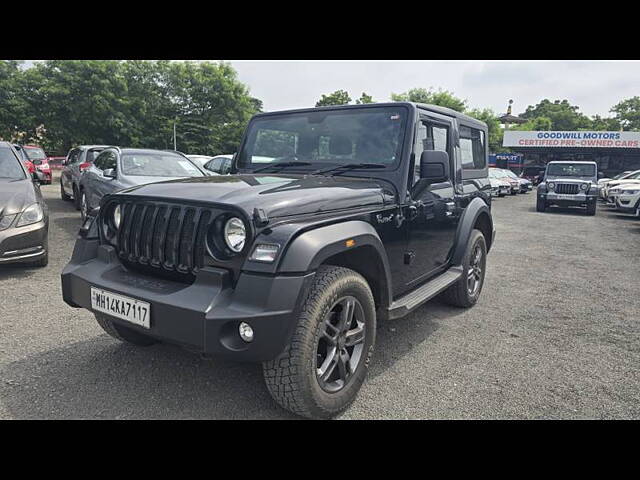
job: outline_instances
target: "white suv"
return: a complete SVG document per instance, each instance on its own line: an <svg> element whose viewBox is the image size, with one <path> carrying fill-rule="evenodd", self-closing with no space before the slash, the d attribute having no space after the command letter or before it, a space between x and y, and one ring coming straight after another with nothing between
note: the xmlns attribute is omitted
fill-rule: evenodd
<svg viewBox="0 0 640 480"><path fill-rule="evenodd" d="M625 213L631 213L640 218L640 183L636 184L631 184L620 187L620 193L615 198L616 209Z"/></svg>

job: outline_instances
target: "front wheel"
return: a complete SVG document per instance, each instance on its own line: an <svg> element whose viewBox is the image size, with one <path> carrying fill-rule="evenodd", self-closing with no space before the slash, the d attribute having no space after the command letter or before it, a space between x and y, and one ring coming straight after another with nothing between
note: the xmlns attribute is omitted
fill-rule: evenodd
<svg viewBox="0 0 640 480"><path fill-rule="evenodd" d="M302 308L294 334L289 344L278 358L263 363L263 372L268 390L277 403L294 413L309 418L332 418L347 409L355 399L364 381L374 348L376 323L375 304L370 288L365 279L355 271L346 268L333 266L321 266L318 270L308 296Z"/></svg>
<svg viewBox="0 0 640 480"><path fill-rule="evenodd" d="M537 212L545 212L546 208L546 204L545 200L539 197L538 196L536 204L536 208Z"/></svg>
<svg viewBox="0 0 640 480"><path fill-rule="evenodd" d="M591 204L589 204L587 205L586 210L587 215L592 216L594 216L596 213L596 209L597 207L595 202Z"/></svg>
<svg viewBox="0 0 640 480"><path fill-rule="evenodd" d="M71 200L71 196L70 196L67 194L66 194L63 186L62 179L60 181L60 191L61 199L64 201L69 201Z"/></svg>
<svg viewBox="0 0 640 480"><path fill-rule="evenodd" d="M86 197L84 190L80 190L80 207L81 219L83 223L86 219L88 215L88 207Z"/></svg>
<svg viewBox="0 0 640 480"><path fill-rule="evenodd" d="M464 308L472 307L478 301L483 285L485 276L486 264L486 256L487 250L484 235L479 230L474 229L469 239L462 265L463 267L463 274L457 282L446 289L441 295L443 301L451 305Z"/></svg>

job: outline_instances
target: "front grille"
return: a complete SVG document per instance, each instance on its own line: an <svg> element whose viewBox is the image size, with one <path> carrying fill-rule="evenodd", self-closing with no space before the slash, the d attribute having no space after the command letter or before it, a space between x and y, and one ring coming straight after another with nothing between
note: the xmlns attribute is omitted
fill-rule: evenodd
<svg viewBox="0 0 640 480"><path fill-rule="evenodd" d="M120 203L122 222L116 238L110 240L121 259L127 266L151 273L167 272L190 279L204 265L206 235L218 212L213 208L146 201L126 202ZM106 212L112 211L108 206Z"/></svg>
<svg viewBox="0 0 640 480"><path fill-rule="evenodd" d="M557 183L554 189L556 193L561 194L577 194L579 191L579 185L577 184Z"/></svg>

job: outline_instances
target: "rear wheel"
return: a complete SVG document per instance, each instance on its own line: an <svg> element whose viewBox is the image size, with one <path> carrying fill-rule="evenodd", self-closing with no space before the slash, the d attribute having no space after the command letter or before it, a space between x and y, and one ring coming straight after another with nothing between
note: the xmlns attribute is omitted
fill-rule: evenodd
<svg viewBox="0 0 640 480"><path fill-rule="evenodd" d="M477 301L480 295L484 281L486 265L486 254L487 250L484 235L478 230L474 228L469 240L463 261L463 274L460 279L441 294L442 300L451 305L464 308L472 307Z"/></svg>
<svg viewBox="0 0 640 480"><path fill-rule="evenodd" d="M544 199L539 197L537 199L536 206L536 210L539 212L545 212L546 208L546 203Z"/></svg>
<svg viewBox="0 0 640 480"><path fill-rule="evenodd" d="M121 325L116 324L104 315L98 313L94 313L97 322L104 331L112 337L120 341L132 344L138 346L149 346L159 342L153 338Z"/></svg>
<svg viewBox="0 0 640 480"><path fill-rule="evenodd" d="M346 268L333 266L320 266L309 294L302 308L293 337L283 353L276 359L263 363L263 372L268 390L277 403L296 414L311 418L331 418L341 413L351 405L364 382L374 347L376 323L375 306L371 291L365 279L358 273Z"/></svg>

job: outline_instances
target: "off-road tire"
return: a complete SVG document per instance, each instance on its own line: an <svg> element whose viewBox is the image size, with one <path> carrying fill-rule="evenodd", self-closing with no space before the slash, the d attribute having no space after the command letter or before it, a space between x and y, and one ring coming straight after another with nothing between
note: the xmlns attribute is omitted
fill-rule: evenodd
<svg viewBox="0 0 640 480"><path fill-rule="evenodd" d="M278 358L263 363L263 373L268 390L276 402L284 408L298 415L310 418L325 419L334 417L345 411L354 401L365 379L374 348L376 323L375 304L369 285L363 277L355 271L342 267L325 265L318 268L312 285L301 309L296 327L290 342L283 352ZM316 375L317 363L316 359L318 342L323 332L323 321L335 302L345 295L353 296L359 301L364 311L365 327L365 337L362 355L355 371L342 389L334 393L327 393L320 386Z"/></svg>
<svg viewBox="0 0 640 480"><path fill-rule="evenodd" d="M536 203L536 211L539 212L545 212L546 210L546 204L545 200L538 197Z"/></svg>
<svg viewBox="0 0 640 480"><path fill-rule="evenodd" d="M94 313L97 322L104 331L112 337L122 342L129 343L138 346L149 346L159 342L156 339L140 333L136 331L120 325L117 325L104 315L98 313Z"/></svg>
<svg viewBox="0 0 640 480"><path fill-rule="evenodd" d="M589 216L594 216L596 213L597 206L595 202L592 204L588 204L586 208L586 214Z"/></svg>
<svg viewBox="0 0 640 480"><path fill-rule="evenodd" d="M62 200L65 201L71 201L71 196L67 195L64 190L62 183L62 180L60 180L60 195Z"/></svg>
<svg viewBox="0 0 640 480"><path fill-rule="evenodd" d="M486 241L481 231L474 229L471 234L469 239L462 263L463 271L462 277L454 284L449 287L440 295L440 299L444 302L450 305L462 308L468 308L475 305L481 293L484 282L486 267L486 256L487 254ZM482 262L480 286L475 294L470 294L467 281L471 261L471 257L477 245L480 246L482 253Z"/></svg>

